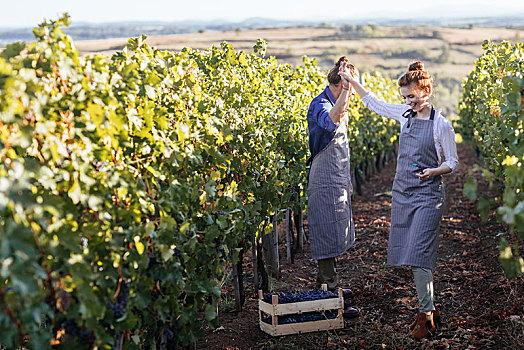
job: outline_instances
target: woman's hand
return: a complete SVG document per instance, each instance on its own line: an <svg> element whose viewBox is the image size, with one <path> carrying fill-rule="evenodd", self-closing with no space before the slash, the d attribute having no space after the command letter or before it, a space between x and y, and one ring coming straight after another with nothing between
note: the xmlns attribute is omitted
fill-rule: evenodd
<svg viewBox="0 0 524 350"><path fill-rule="evenodd" d="M355 80L349 69L347 65L347 62L343 61L345 62L342 62L339 68L339 74L341 77L342 78L348 81L349 81L352 85Z"/></svg>
<svg viewBox="0 0 524 350"><path fill-rule="evenodd" d="M348 74L348 72L342 71L339 70L339 74L341 78L342 79L352 84L352 86L355 81L356 83L356 81L352 75Z"/></svg>
<svg viewBox="0 0 524 350"><path fill-rule="evenodd" d="M424 169L421 173L418 174L420 181L424 181L429 179L429 177L433 177L450 173L452 170L447 164L443 163L437 168L428 168Z"/></svg>
<svg viewBox="0 0 524 350"><path fill-rule="evenodd" d="M368 91L360 84L358 80L358 76L353 76L350 71L346 63L347 62L342 62L339 68L339 70L338 74L340 75L342 83L347 82L351 83L352 90L350 94L352 95L356 92L361 97L363 97L368 94Z"/></svg>
<svg viewBox="0 0 524 350"><path fill-rule="evenodd" d="M421 181L425 181L429 179L429 177L433 177L438 175L441 173L435 168L427 168L422 171L423 172L418 173L419 178Z"/></svg>

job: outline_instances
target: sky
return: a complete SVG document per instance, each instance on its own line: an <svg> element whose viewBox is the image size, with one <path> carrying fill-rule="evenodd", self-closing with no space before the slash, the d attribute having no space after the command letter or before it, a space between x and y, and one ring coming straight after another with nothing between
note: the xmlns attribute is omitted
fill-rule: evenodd
<svg viewBox="0 0 524 350"><path fill-rule="evenodd" d="M326 1L316 0L137 0L0 0L0 28L17 27L35 27L45 18L53 19L63 12L67 12L71 15L73 22L89 22L94 23L132 21L161 21L172 22L184 20L202 20L206 21L223 20L238 22L248 18L257 17L294 20L312 20L329 22L329 20L360 18L394 18L403 19L413 17L426 18L434 16L451 18L460 17L476 17L512 14L524 16L524 0L424 0L420 1L412 0L332 0Z"/></svg>

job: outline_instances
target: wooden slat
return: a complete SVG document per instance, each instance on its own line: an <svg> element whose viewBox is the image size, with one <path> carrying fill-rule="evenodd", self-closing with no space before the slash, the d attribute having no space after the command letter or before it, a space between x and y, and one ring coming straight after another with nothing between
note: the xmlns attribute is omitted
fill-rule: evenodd
<svg viewBox="0 0 524 350"><path fill-rule="evenodd" d="M265 302L261 299L259 299L259 310L268 314L268 315L272 315L273 313L273 305L270 304Z"/></svg>
<svg viewBox="0 0 524 350"><path fill-rule="evenodd" d="M339 329L344 327L344 321L342 317L338 317L333 319L324 320L291 324L273 326L261 321L260 326L262 330L269 334L273 336L279 336L284 335L305 333L310 332L321 331L331 329Z"/></svg>
<svg viewBox="0 0 524 350"><path fill-rule="evenodd" d="M334 298L319 300L300 302L295 303L283 304L274 305L275 311L275 315L281 315L301 313L317 311L323 311L336 309L343 308L344 303L343 298Z"/></svg>
<svg viewBox="0 0 524 350"><path fill-rule="evenodd" d="M261 330L265 332L270 335L274 336L275 334L275 330L273 326L266 323L261 320L260 321L260 326Z"/></svg>

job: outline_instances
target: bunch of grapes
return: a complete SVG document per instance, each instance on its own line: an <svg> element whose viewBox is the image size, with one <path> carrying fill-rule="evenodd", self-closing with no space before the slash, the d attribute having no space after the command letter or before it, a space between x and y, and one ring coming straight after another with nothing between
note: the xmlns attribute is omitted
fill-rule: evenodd
<svg viewBox="0 0 524 350"><path fill-rule="evenodd" d="M125 305L126 305L129 294L129 287L127 283L122 281L120 289L121 288L116 300L116 303L109 303L109 307L110 307L114 315L115 319L119 319L123 317L125 314Z"/></svg>
<svg viewBox="0 0 524 350"><path fill-rule="evenodd" d="M272 303L272 295L278 295L278 300L279 304L291 303L307 301L326 299L333 298L337 298L338 296L337 294L330 291L319 290L309 291L300 291L294 290L287 293L280 292L276 293L269 293L264 296L263 301L268 303Z"/></svg>
<svg viewBox="0 0 524 350"><path fill-rule="evenodd" d="M57 320L57 328L54 329L54 335L56 339L58 329L63 329L66 336L76 337L82 340L87 341L92 341L92 331L84 327L79 327L75 319L68 319L63 317Z"/></svg>

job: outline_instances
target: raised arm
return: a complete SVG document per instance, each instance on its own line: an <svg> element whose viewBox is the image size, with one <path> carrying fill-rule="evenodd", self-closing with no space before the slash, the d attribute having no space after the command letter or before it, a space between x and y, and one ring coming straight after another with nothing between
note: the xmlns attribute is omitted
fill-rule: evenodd
<svg viewBox="0 0 524 350"><path fill-rule="evenodd" d="M363 87L356 78L349 74L343 71L340 71L339 73L341 77L342 78L348 81L352 86L360 97L362 98L366 96L369 93L368 90Z"/></svg>
<svg viewBox="0 0 524 350"><path fill-rule="evenodd" d="M342 77L341 82L342 86L342 90L336 101L335 105L333 107L329 112L329 116L335 124L339 124L345 113L348 107L349 97L349 82Z"/></svg>
<svg viewBox="0 0 524 350"><path fill-rule="evenodd" d="M349 81L361 98L365 106L381 116L396 120L400 120L402 116L410 107L404 104L397 104L387 103L383 101L378 99L373 93L369 91L361 85L357 78L350 75L345 71L341 70L339 73L341 77Z"/></svg>

